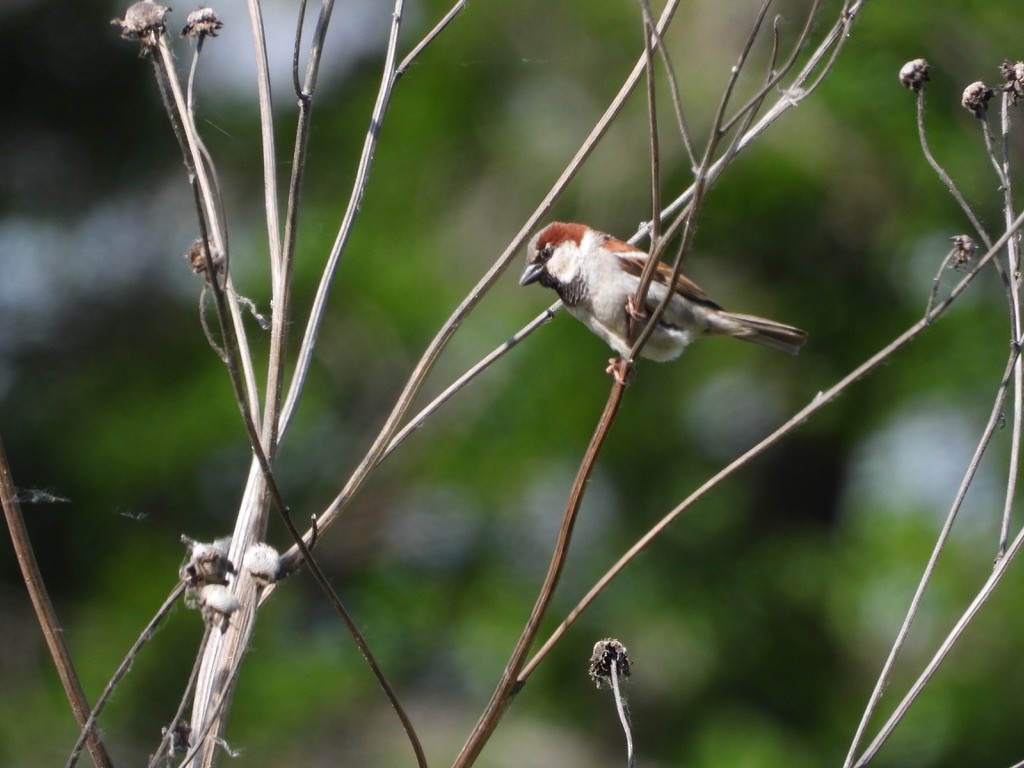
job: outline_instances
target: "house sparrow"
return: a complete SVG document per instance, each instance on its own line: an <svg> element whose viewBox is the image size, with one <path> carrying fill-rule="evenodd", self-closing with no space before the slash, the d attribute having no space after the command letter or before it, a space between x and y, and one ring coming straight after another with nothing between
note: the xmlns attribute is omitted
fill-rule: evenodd
<svg viewBox="0 0 1024 768"><path fill-rule="evenodd" d="M629 354L628 315L644 323L666 294L673 269L661 262L654 272L642 311L633 307L632 298L649 255L625 242L583 224L554 222L543 229L532 240L527 256L527 265L519 281L524 286L536 282L557 292L569 312L623 356ZM655 361L665 361L677 358L692 340L699 336L730 336L793 355L797 353L806 340L806 332L793 327L758 317L727 312L709 298L695 283L680 274L673 287L673 296L640 354ZM613 357L608 372L616 372L618 360Z"/></svg>

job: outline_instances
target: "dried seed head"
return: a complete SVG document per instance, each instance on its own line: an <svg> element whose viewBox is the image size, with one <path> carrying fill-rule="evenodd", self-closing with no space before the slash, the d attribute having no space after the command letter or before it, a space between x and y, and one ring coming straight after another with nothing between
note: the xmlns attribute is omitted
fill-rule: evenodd
<svg viewBox="0 0 1024 768"><path fill-rule="evenodd" d="M181 36L190 38L208 36L217 38L217 32L223 25L216 13L212 8L200 6L188 14L185 25L181 32Z"/></svg>
<svg viewBox="0 0 1024 768"><path fill-rule="evenodd" d="M1012 103L1016 104L1018 99L1024 96L1024 61L1019 61L1014 63L1007 60L1003 62L1000 70L1002 75L1007 84L1002 89L1011 95Z"/></svg>
<svg viewBox="0 0 1024 768"><path fill-rule="evenodd" d="M899 72L899 79L901 84L905 87L917 93L923 89L924 85L930 78L930 66L926 60L922 58L918 58L903 65Z"/></svg>
<svg viewBox="0 0 1024 768"><path fill-rule="evenodd" d="M965 269L967 265L973 257L976 252L976 246L972 238L967 235L958 235L952 237L953 247L949 257L951 262L952 268L958 271Z"/></svg>
<svg viewBox="0 0 1024 768"><path fill-rule="evenodd" d="M172 9L147 0L143 0L134 4L127 9L124 19L112 19L111 24L120 26L123 38L141 40L143 53L156 45L159 38L165 31L165 15Z"/></svg>
<svg viewBox="0 0 1024 768"><path fill-rule="evenodd" d="M190 246L188 250L184 255L194 273L206 275L208 271L205 250L202 238L197 238ZM222 273L224 268L224 257L222 252L216 248L213 242L207 239L207 246L209 250L210 260L216 274Z"/></svg>
<svg viewBox="0 0 1024 768"><path fill-rule="evenodd" d="M965 89L962 99L962 106L966 109L971 112L979 119L985 119L987 112L987 105L989 100L993 97L995 92L980 81L971 84Z"/></svg>
<svg viewBox="0 0 1024 768"><path fill-rule="evenodd" d="M250 572L258 584L265 586L276 581L279 573L280 559L277 550L265 543L256 543L246 552L243 562L244 569Z"/></svg>
<svg viewBox="0 0 1024 768"><path fill-rule="evenodd" d="M223 631L227 629L231 614L241 609L241 604L230 591L228 587L218 584L208 584L199 591L199 607L204 620L212 626L219 626Z"/></svg>
<svg viewBox="0 0 1024 768"><path fill-rule="evenodd" d="M236 572L227 555L230 539L223 539L210 543L197 542L183 535L181 539L189 551L189 560L179 568L179 575L189 588L196 590L210 584L223 585L228 583L228 576Z"/></svg>
<svg viewBox="0 0 1024 768"><path fill-rule="evenodd" d="M171 730L165 727L161 729L161 736L167 736L170 732L170 755L175 755L187 752L191 746L191 727L189 723L183 720L178 720Z"/></svg>
<svg viewBox="0 0 1024 768"><path fill-rule="evenodd" d="M589 673L590 677L595 683L597 687L610 686L613 675L623 679L631 675L631 664L626 647L616 639L608 638L599 641L595 644L590 662Z"/></svg>

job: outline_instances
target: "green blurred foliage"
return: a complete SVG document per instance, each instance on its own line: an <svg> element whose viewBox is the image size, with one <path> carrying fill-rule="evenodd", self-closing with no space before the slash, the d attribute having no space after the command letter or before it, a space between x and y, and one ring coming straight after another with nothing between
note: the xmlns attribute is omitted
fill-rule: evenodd
<svg viewBox="0 0 1024 768"><path fill-rule="evenodd" d="M229 532L248 466L246 440L223 368L204 340L196 315L199 287L178 257L195 235L188 190L147 62L105 22L124 10L106 3L29 0L0 10L0 79L8 99L0 132L0 236L9 290L1 290L0 425L40 562L88 693L92 699L177 579L182 533L205 540ZM585 673L593 642L614 635L628 645L636 663L628 697L643 765L817 766L840 765L990 407L1008 352L1005 298L995 274L984 274L941 322L676 521L583 615L517 696L480 766L617 765L624 749L610 695L594 691ZM868 2L835 68L818 91L746 150L709 192L687 271L724 305L808 328L809 345L795 360L727 341L699 342L675 365L641 364L593 477L545 635L628 546L707 478L919 318L950 237L968 226L920 153L912 97L895 78L904 61L923 55L933 63L926 122L933 150L993 229L1001 222L1000 198L975 119L958 106L963 86L979 78L995 84L1001 60L1021 56L1014 3ZM640 19L636 2L471 4L398 82L361 209L337 277L308 386L276 468L279 481L299 520L325 507L367 448L427 342L514 235L598 118L638 54ZM394 682L437 766L453 758L496 683L544 573L569 486L608 391L604 345L563 313L460 393L382 466L317 549L322 563ZM410 751L352 643L305 575L284 583L264 610L234 698L227 738L245 766L412 765ZM906 767L1010 764L1022 758L1015 707L1024 627L1013 601L1022 576L1012 571L874 763ZM371 41L322 84L315 105L295 276L293 350L344 208L375 95L388 13L342 3L332 23L361 30ZM76 733L8 548L0 547L0 765L61 765ZM231 87L201 68L200 123L223 180L232 228L232 265L239 289L267 311L268 295L259 138L251 81ZM874 723L887 715L986 578L994 553L1010 439L1003 429L990 450ZM202 631L199 614L178 606L141 654L101 721L117 764L141 764L176 707ZM650 213L646 104L639 91L551 214L628 236ZM703 138L757 3L685 2L667 38L693 134ZM416 404L420 405L548 305L554 296L516 287L512 268L457 333ZM664 198L684 190L690 178L663 81L659 93ZM286 76L276 81L280 179L290 170L294 107ZM435 0L408 7L401 49L407 51L446 9ZM775 5L783 51L803 25L804 2ZM238 9L216 45L243 52L248 25ZM286 74L292 30L270 26L274 65ZM761 39L736 99L753 92L768 52ZM816 33L830 24L839 4L826 2ZM269 539L284 549L288 537L273 520ZM33 488L67 500L31 504Z"/></svg>

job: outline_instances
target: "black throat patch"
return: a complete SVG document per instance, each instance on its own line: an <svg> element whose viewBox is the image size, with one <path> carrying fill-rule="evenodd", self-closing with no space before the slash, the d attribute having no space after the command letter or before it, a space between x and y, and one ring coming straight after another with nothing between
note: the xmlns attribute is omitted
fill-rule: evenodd
<svg viewBox="0 0 1024 768"><path fill-rule="evenodd" d="M588 297L588 293L586 284L582 277L577 274L571 281L564 283L556 280L545 274L553 283L549 286L554 288L564 303L568 306L575 306Z"/></svg>

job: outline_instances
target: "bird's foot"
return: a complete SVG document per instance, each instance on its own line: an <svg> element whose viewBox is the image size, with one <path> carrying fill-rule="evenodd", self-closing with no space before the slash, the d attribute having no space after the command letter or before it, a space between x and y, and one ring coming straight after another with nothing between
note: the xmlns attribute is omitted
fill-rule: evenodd
<svg viewBox="0 0 1024 768"><path fill-rule="evenodd" d="M627 299L625 310L628 316L641 323L646 322L650 315L646 310L638 310L635 305L633 297L631 294Z"/></svg>
<svg viewBox="0 0 1024 768"><path fill-rule="evenodd" d="M617 383L622 386L626 386L634 376L635 372L635 368L631 363L620 357L613 357L609 359L609 363L606 369L606 373L612 375Z"/></svg>

